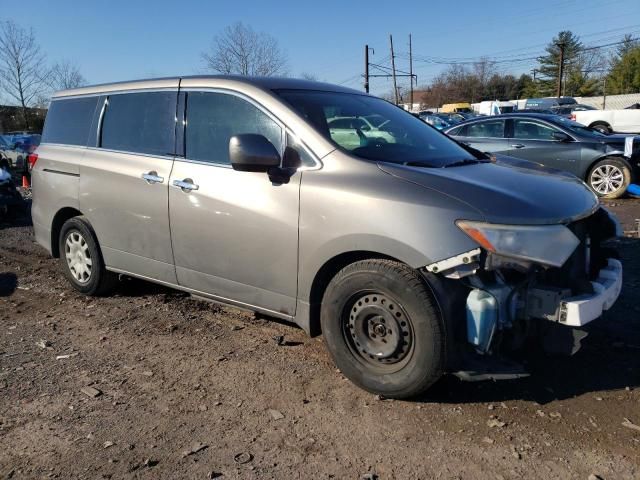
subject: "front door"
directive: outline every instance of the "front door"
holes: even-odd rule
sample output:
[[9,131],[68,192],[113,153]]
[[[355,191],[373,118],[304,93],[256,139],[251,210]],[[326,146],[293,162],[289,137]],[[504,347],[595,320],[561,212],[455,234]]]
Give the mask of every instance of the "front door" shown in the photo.
[[510,150],[506,153],[511,156],[542,164],[546,166],[570,172],[577,175],[581,174],[579,167],[581,152],[581,146],[576,142],[564,142],[556,140],[552,136],[558,129],[550,125],[534,119],[519,118],[513,120],[513,134],[509,141]]
[[300,173],[296,173],[287,184],[272,184],[265,173],[239,172],[231,168],[229,157],[229,138],[234,135],[252,133],[264,135],[282,154],[284,141],[284,128],[262,109],[245,98],[230,93],[187,91],[186,96],[186,116],[184,138],[185,158],[176,160],[170,179],[169,196],[170,223],[177,277],[180,285],[236,304],[257,307],[283,315],[294,315],[297,290],[298,212]]

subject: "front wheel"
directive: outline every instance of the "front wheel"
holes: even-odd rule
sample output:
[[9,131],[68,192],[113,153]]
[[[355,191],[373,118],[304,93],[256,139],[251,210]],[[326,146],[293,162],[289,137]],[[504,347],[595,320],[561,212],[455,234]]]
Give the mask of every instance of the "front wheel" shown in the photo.
[[587,183],[599,197],[612,199],[622,196],[631,182],[631,172],[629,166],[622,160],[615,158],[607,158],[596,163],[589,172]]
[[365,390],[391,398],[408,398],[422,393],[442,376],[444,365],[444,329],[441,317],[431,293],[418,273],[410,267],[395,261],[376,259],[356,262],[342,269],[332,280],[326,290],[321,307],[321,324],[326,345],[338,367],[347,378]]

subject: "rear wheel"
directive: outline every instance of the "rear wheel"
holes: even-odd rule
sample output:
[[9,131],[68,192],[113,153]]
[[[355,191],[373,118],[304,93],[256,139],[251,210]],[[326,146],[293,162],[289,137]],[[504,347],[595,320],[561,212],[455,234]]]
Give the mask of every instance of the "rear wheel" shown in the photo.
[[422,393],[442,375],[444,366],[444,345],[442,321],[430,291],[416,271],[401,263],[387,260],[363,260],[345,267],[332,280],[326,290],[321,307],[321,322],[326,345],[337,365],[344,375],[361,388],[391,398],[406,398]]
[[591,125],[591,129],[592,128],[604,134],[609,134],[613,132],[611,128],[608,124],[601,122],[600,123],[596,123]]
[[62,227],[59,239],[60,262],[65,276],[75,289],[86,295],[99,296],[109,294],[115,287],[118,280],[117,275],[106,270],[96,237],[90,224],[82,217],[75,217],[66,221]]
[[622,160],[615,158],[607,158],[596,163],[589,172],[588,179],[588,184],[599,197],[606,198],[617,198],[624,194],[631,181],[631,171],[628,165]]

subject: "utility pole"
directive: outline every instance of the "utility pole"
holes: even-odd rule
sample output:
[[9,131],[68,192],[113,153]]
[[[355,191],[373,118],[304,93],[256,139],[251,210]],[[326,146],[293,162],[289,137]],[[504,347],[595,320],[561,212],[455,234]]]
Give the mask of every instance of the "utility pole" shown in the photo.
[[397,105],[399,102],[398,98],[398,94],[396,78],[395,59],[394,52],[392,35],[390,33],[390,48],[391,52],[392,72],[393,82],[394,92],[395,104]]
[[538,71],[537,69],[533,69],[532,71],[533,79],[534,84],[536,81],[536,75]]
[[364,88],[366,93],[369,93],[369,49],[368,45],[365,45],[365,65],[364,84]]
[[606,108],[606,75],[604,75],[603,78],[603,100],[602,109],[605,110]]
[[557,87],[557,98],[561,97],[564,71],[564,64],[565,42],[560,43],[556,44],[560,50],[559,65],[559,69]]
[[413,73],[412,50],[412,36],[413,35],[409,34],[409,61],[410,83],[410,110],[413,110],[414,98],[414,94]]

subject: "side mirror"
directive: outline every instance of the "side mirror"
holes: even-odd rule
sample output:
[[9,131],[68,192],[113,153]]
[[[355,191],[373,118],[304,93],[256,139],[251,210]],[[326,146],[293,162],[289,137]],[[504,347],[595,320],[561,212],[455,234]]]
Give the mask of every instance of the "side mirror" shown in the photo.
[[281,162],[280,155],[273,144],[263,135],[255,134],[241,134],[230,137],[229,146],[229,155],[231,163],[233,169],[238,171],[255,172],[268,172],[270,169],[279,167]]
[[563,132],[559,131],[554,131],[553,130],[552,135],[553,140],[561,142],[568,142],[572,140],[570,136]]

